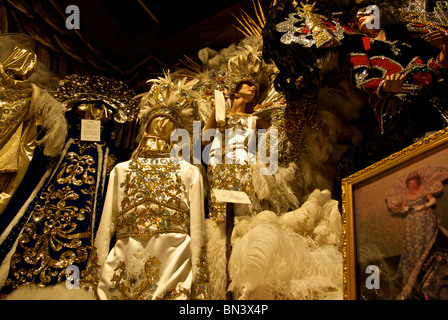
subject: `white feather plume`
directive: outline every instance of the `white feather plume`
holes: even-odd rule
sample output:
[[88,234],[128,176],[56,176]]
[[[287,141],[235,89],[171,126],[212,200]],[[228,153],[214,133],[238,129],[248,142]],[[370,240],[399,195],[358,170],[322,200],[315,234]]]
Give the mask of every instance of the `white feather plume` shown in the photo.
[[233,250],[229,263],[229,270],[232,281],[231,288],[236,294],[239,299],[342,299],[342,254],[340,250],[341,218],[336,201],[332,200],[328,190],[321,191],[315,190],[298,210],[286,213],[280,216],[270,211],[264,211],[252,217],[240,217],[235,220],[235,225],[232,241]]

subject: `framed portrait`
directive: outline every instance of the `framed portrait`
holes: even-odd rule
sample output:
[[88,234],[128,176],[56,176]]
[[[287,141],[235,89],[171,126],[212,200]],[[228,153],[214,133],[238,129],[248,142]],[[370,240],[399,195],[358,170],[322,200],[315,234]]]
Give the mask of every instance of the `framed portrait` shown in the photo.
[[394,154],[342,180],[343,257],[344,261],[344,300],[375,300],[448,299],[448,128],[433,134]]

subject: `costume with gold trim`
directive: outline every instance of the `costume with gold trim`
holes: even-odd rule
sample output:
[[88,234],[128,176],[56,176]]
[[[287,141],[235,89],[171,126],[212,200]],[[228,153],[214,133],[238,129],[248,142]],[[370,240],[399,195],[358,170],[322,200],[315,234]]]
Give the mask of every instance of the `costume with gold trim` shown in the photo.
[[[1,236],[2,260],[0,272],[3,295],[13,290],[28,285],[43,287],[57,284],[66,281],[66,268],[74,264],[80,271],[81,279],[88,276],[86,269],[88,259],[92,250],[93,239],[100,220],[109,173],[117,158],[117,149],[119,134],[123,123],[116,123],[123,105],[135,96],[123,83],[101,77],[94,78],[77,76],[72,76],[63,80],[56,96],[61,100],[66,109],[69,126],[69,136],[58,160],[49,167],[37,186]],[[85,119],[99,122],[99,141],[81,140],[82,123]],[[100,88],[102,98],[87,91]],[[113,85],[109,97],[107,88]],[[127,109],[133,106],[126,104]]]

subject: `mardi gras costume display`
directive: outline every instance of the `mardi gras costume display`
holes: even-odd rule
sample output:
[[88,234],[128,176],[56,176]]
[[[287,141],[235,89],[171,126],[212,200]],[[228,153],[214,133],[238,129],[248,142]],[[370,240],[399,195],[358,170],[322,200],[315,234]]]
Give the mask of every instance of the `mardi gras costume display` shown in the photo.
[[[343,1],[330,1],[313,5],[288,1],[281,1],[274,7],[264,31],[264,57],[275,62],[280,71],[276,79],[276,87],[286,95],[292,105],[302,101],[313,101],[314,109],[331,111],[344,125],[344,129],[351,127],[359,139],[343,139],[344,156],[334,153],[336,165],[332,164],[333,171],[328,177],[335,178],[334,196],[339,199],[341,179],[403,148],[427,133],[442,129],[446,124],[446,111],[444,107],[444,93],[443,67],[437,58],[438,50],[430,41],[437,24],[426,21],[427,42],[422,40],[422,34],[415,31],[411,35],[408,29],[413,29],[419,21],[409,16],[417,10],[391,3],[383,4],[364,1],[348,4]],[[364,12],[371,5],[377,5],[379,15],[377,21],[388,38],[379,40],[377,33],[370,38],[352,21],[355,17],[365,25],[369,20],[365,18],[373,12],[356,16],[356,12]],[[388,92],[391,74],[401,74],[406,85],[406,92]],[[349,101],[335,100],[337,96],[346,97]],[[315,32],[324,28],[327,32]],[[373,26],[367,30],[377,30]]]
[[[325,99],[326,92],[332,92],[334,97],[340,94],[347,95],[351,92],[360,99],[350,99],[354,104],[339,101],[333,110],[340,110],[335,114],[338,119],[357,120],[351,123],[358,128],[362,134],[359,140],[345,140],[345,152],[338,154],[332,165],[334,181],[333,197],[340,200],[340,186],[341,179],[409,145],[428,134],[446,127],[446,94],[445,73],[443,59],[445,52],[441,44],[444,40],[443,13],[446,7],[440,2],[430,15],[431,21],[422,12],[416,17],[415,12],[425,7],[409,3],[394,6],[390,3],[378,3],[363,1],[345,7],[343,2],[334,8],[335,1],[313,5],[281,0],[274,9],[263,32],[266,59],[273,59],[280,71],[276,79],[277,89],[284,93],[290,103],[299,106],[297,101],[317,101],[314,105],[319,110],[329,105]],[[363,28],[373,14],[369,5],[375,5],[379,15],[374,17],[381,27]],[[411,297],[408,286],[399,297],[406,299]],[[331,56],[337,57],[336,70],[329,63]],[[341,91],[342,84],[349,84],[351,89]],[[352,110],[351,118],[341,110]],[[314,32],[314,27],[318,31],[325,27],[327,32]],[[327,41],[315,38],[324,35]],[[354,25],[352,18],[356,15],[357,19]],[[420,298],[426,296],[420,291]],[[364,124],[368,131],[361,129]],[[400,89],[394,87],[398,82]],[[423,40],[421,31],[426,35]],[[339,85],[334,83],[339,78]],[[340,73],[335,77],[334,71]]]
[[[446,29],[427,21],[422,29],[415,28],[419,21],[411,18],[412,11],[385,3],[364,2],[354,10],[355,12],[355,32],[350,39],[349,56],[352,72],[352,84],[369,95],[369,103],[378,121],[380,132],[378,137],[349,150],[341,159],[337,174],[338,178],[348,175],[410,145],[430,133],[443,129],[447,126],[446,91],[446,66],[444,45]],[[381,20],[378,31],[371,32],[365,27],[367,20],[363,10],[369,5],[375,5],[379,12]]]
[[[257,47],[252,46],[253,41],[249,40],[245,44],[217,52],[206,47],[198,53],[203,63],[203,68],[183,71],[196,83],[193,88],[197,94],[198,112],[204,128],[202,132],[202,143],[204,147],[201,153],[203,161],[207,167],[208,193],[208,215],[206,221],[206,239],[207,265],[210,275],[209,295],[213,299],[225,299],[228,284],[227,261],[230,250],[230,236],[232,232],[234,216],[250,214],[259,210],[260,204],[257,195],[258,190],[254,190],[252,165],[256,161],[257,127],[258,120],[253,110],[257,97],[266,93],[266,89],[269,84],[269,77],[257,51]],[[228,192],[243,192],[248,198],[250,203],[228,203],[217,200],[214,193],[216,189]]]
[[274,63],[278,69],[274,82],[275,88],[285,96],[287,102],[286,115],[288,126],[285,130],[293,150],[291,162],[299,167],[295,173],[301,183],[296,194],[301,196],[302,203],[314,188],[333,190],[333,178],[339,158],[350,146],[358,144],[372,135],[375,124],[371,116],[372,111],[365,107],[366,95],[352,86],[350,79],[350,69],[346,59],[346,48],[347,34],[350,30],[344,20],[330,9],[336,8],[319,2],[313,5],[288,1],[279,1],[271,10],[263,31],[263,58]]
[[[232,126],[244,133],[215,143],[216,133],[210,149],[204,148],[205,154],[211,156],[208,164],[209,192],[209,216],[206,223],[207,264],[210,276],[209,294],[212,299],[224,299],[231,294],[233,298],[266,299],[304,299],[318,296],[323,299],[340,296],[342,283],[337,280],[342,271],[341,253],[338,249],[337,235],[341,232],[340,216],[327,191],[321,191],[332,184],[315,171],[316,175],[307,175],[315,165],[325,166],[318,161],[327,162],[330,151],[325,156],[314,143],[327,144],[331,129],[321,127],[316,117],[322,115],[314,109],[315,101],[300,100],[298,105],[291,105],[285,95],[277,90],[274,82],[279,73],[276,65],[263,59],[263,40],[260,35],[247,37],[239,43],[218,52],[206,47],[198,53],[203,65],[190,72],[179,72],[197,80],[194,90],[199,92],[199,113],[205,129],[209,128],[210,115],[216,118],[215,132],[219,133],[219,123],[223,124],[222,129],[230,130]],[[214,189],[245,192],[250,200],[250,204],[215,202],[213,195]],[[315,254],[322,244],[318,242],[324,238],[328,240],[326,249],[332,266],[327,276],[313,273],[320,260]],[[233,114],[236,99],[241,95],[245,84],[256,92],[239,114]],[[226,164],[224,155],[232,154],[233,148],[243,150],[246,157],[242,162],[233,161]],[[307,260],[302,270],[294,269],[295,277],[286,269],[288,259],[300,261],[302,256]],[[305,273],[317,283],[314,288],[304,289]],[[274,245],[284,243],[285,248],[297,248],[287,258],[281,253],[283,249]],[[325,117],[335,129],[338,123],[332,122],[333,116],[328,113]],[[251,141],[250,130],[257,130],[256,141]],[[257,152],[250,153],[250,143],[255,143]],[[222,156],[222,164],[215,161],[217,152]],[[234,207],[229,228],[229,207]],[[304,235],[309,232],[314,236],[305,240]],[[230,147],[224,143],[231,142],[233,138],[237,140]],[[270,267],[279,263],[274,274]],[[258,239],[257,245],[246,239]],[[270,254],[277,251],[281,257]]]

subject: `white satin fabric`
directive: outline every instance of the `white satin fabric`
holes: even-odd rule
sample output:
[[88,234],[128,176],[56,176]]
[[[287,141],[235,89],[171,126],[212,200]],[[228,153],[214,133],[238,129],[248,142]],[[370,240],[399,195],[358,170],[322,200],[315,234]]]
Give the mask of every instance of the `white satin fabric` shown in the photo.
[[189,213],[189,233],[171,232],[155,233],[148,236],[120,236],[109,252],[112,237],[117,230],[117,220],[122,208],[122,202],[125,195],[125,186],[126,176],[130,172],[129,161],[118,164],[111,173],[101,221],[95,242],[100,268],[100,277],[97,293],[100,299],[189,299],[193,283],[197,274],[199,260],[204,234],[204,195],[202,175],[197,167],[181,160],[179,174],[184,185],[181,203]]

